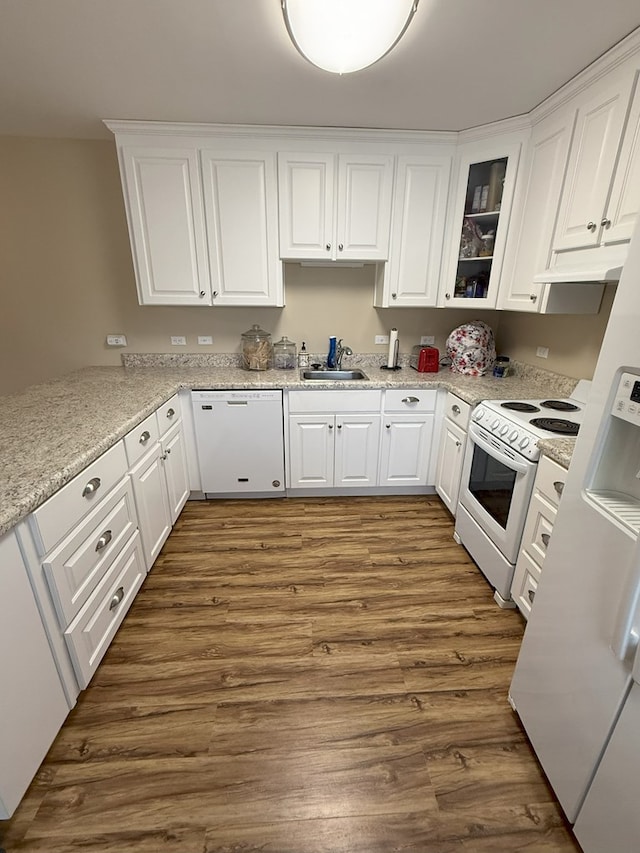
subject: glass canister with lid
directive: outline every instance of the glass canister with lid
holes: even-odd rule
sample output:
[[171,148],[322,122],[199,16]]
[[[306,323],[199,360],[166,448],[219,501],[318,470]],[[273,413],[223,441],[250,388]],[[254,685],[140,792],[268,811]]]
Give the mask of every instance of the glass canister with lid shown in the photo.
[[289,340],[287,336],[283,336],[280,340],[274,343],[273,347],[274,367],[277,369],[295,369],[297,365],[297,347],[296,343]]
[[242,367],[247,370],[267,370],[272,367],[273,357],[273,348],[271,340],[271,334],[262,329],[258,324],[254,324],[250,329],[241,334],[242,356]]

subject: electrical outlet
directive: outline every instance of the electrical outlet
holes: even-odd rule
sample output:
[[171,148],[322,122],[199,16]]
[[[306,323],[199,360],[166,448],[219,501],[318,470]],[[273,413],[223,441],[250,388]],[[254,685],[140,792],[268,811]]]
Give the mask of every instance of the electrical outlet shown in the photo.
[[106,342],[108,346],[121,347],[127,346],[127,340],[125,335],[119,334],[113,334],[111,335],[107,335]]
[[549,353],[549,349],[550,348],[546,347],[539,346],[536,351],[536,355],[541,358],[548,358]]
[[430,346],[434,345],[435,341],[435,337],[431,335],[423,335],[420,339],[420,345],[425,346]]
[[199,345],[213,345],[213,337],[210,335],[203,335],[198,337],[197,341]]
[[186,346],[186,336],[171,336],[171,345],[176,346]]
[[389,343],[389,336],[387,335],[376,335],[374,341],[376,345],[388,345]]

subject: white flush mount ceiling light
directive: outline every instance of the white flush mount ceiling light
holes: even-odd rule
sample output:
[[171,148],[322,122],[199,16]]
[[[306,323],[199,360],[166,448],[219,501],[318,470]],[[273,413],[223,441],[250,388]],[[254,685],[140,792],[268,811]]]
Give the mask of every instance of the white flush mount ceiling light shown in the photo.
[[419,0],[281,0],[283,13],[288,32],[295,46],[305,59],[323,70],[340,74],[350,73],[370,66],[387,54],[400,39],[414,16]]

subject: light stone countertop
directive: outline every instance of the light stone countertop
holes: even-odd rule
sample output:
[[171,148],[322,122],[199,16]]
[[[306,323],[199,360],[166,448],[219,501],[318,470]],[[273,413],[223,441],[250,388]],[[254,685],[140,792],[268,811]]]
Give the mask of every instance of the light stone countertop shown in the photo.
[[[418,373],[407,366],[396,372],[380,370],[380,361],[373,363],[355,357],[349,360],[349,367],[361,367],[369,377],[369,381],[332,382],[302,381],[298,370],[253,372],[230,366],[206,365],[202,359],[182,357],[182,364],[173,356],[155,356],[138,362],[149,366],[119,367],[89,367],[4,397],[0,409],[0,458],[2,462],[0,481],[0,534],[6,532],[108,449],[178,390],[196,388],[230,389],[259,388],[306,389],[417,388],[450,390],[472,406],[484,399],[510,399],[533,398],[550,395],[569,396],[577,380],[526,367],[526,375],[515,375],[500,379],[459,375],[444,367],[437,373]],[[545,452],[551,455],[557,440],[545,440]]]

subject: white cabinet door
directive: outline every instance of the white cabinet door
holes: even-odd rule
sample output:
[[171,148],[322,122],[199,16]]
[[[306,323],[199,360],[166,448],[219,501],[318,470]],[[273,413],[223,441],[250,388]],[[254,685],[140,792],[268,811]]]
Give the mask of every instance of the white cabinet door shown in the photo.
[[335,420],[333,415],[291,415],[289,419],[289,449],[290,481],[291,487],[321,488],[334,485],[334,426]]
[[384,414],[383,419],[381,450],[380,485],[411,486],[421,486],[426,485],[431,450],[434,421],[434,414],[399,415]]
[[0,720],[0,819],[8,819],[16,808],[69,712],[69,708],[14,532],[0,538],[0,670]]
[[380,428],[380,415],[345,415],[337,414],[335,418],[335,463],[334,486],[375,486],[377,482]]
[[548,268],[551,255],[551,247],[577,110],[573,106],[541,122],[533,128],[522,178],[515,197],[511,231],[506,253],[504,282],[500,290],[499,308],[527,312],[538,312],[542,303],[540,284],[534,284],[534,276]]
[[458,498],[466,438],[465,430],[445,417],[441,438],[435,488],[448,510],[455,516]]
[[338,251],[332,254],[336,259],[355,260],[384,260],[388,259],[393,176],[393,157],[381,155],[340,155],[338,159],[338,190],[337,219],[334,244]]
[[335,157],[331,154],[291,153],[279,153],[278,158],[280,257],[288,259],[332,259],[334,210]]
[[384,155],[346,155],[281,152],[278,157],[279,218],[280,230],[280,256],[285,259],[364,260],[385,260],[388,254],[393,168],[393,157]]
[[442,257],[451,160],[450,156],[399,156],[398,160],[394,195],[389,262],[378,267],[379,280],[376,284],[375,305],[379,307],[427,307],[436,305]]
[[561,201],[553,247],[555,251],[585,248],[598,246],[602,240],[606,208],[614,169],[634,80],[628,75],[623,79],[596,92],[578,109],[576,128],[570,153],[566,180]]
[[213,305],[283,305],[282,265],[279,259],[278,242],[278,217],[276,163],[275,154],[205,150],[201,154]]
[[182,423],[178,422],[163,438],[162,443],[164,470],[166,481],[168,504],[170,513],[171,523],[175,522],[188,498],[190,493],[184,435]]
[[147,571],[151,568],[171,530],[171,514],[168,500],[162,448],[159,442],[153,450],[138,463],[130,472],[134,494]]
[[[481,142],[467,143],[461,146],[457,158],[457,175],[449,220],[446,252],[438,302],[439,306],[472,309],[495,308],[501,283],[503,263],[521,148],[526,137],[525,133],[511,134],[505,137]],[[493,239],[491,248],[487,249],[480,235]],[[492,204],[492,209],[484,209]]]
[[633,228],[640,212],[640,86],[636,84],[635,96],[631,107],[624,134],[610,199],[608,204],[605,218],[611,225],[605,225],[601,241],[606,244],[630,240]]
[[133,251],[139,302],[144,305],[211,305],[210,289],[198,156],[195,148],[146,148],[124,146],[121,151],[121,167],[130,235]]

